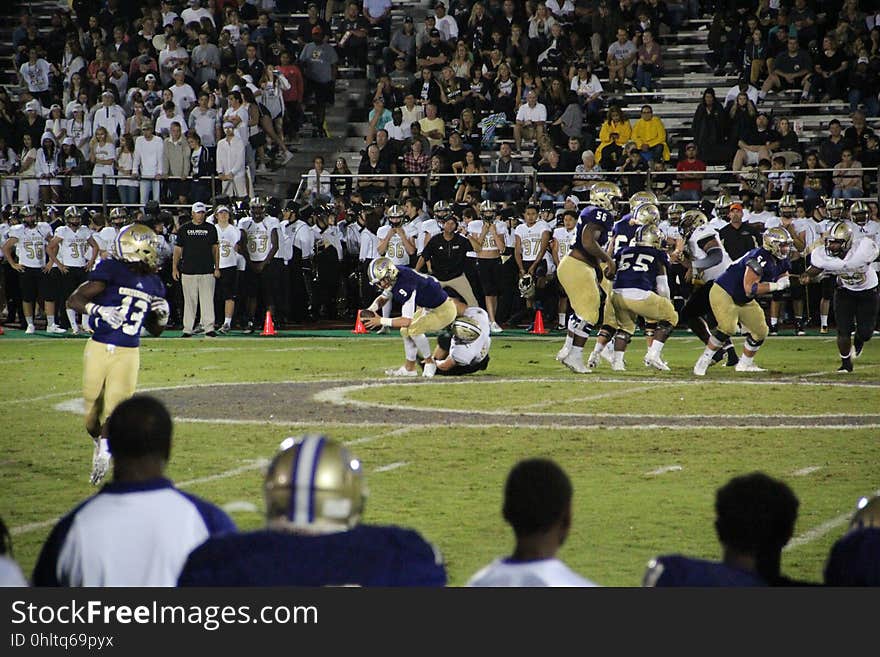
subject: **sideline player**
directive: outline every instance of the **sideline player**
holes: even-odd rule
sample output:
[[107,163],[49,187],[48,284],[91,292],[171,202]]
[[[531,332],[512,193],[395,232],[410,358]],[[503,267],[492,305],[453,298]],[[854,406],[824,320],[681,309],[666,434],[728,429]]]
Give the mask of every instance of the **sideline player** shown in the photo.
[[84,356],[83,391],[86,429],[95,442],[91,483],[97,485],[104,477],[109,467],[110,457],[106,438],[102,438],[102,428],[106,420],[119,403],[133,395],[136,389],[139,367],[139,348],[141,327],[145,327],[154,336],[160,335],[168,321],[169,307],[164,297],[166,288],[156,273],[158,262],[158,241],[153,230],[141,224],[130,224],[121,229],[113,245],[113,257],[102,261],[88,274],[87,279],[67,300],[68,308],[88,316],[92,335],[86,344]]
[[[597,183],[591,191],[591,202],[580,214],[576,228],[575,240],[568,253],[559,264],[557,277],[569,299],[572,311],[568,324],[568,332],[564,346],[557,354],[557,359],[574,372],[587,373],[598,364],[598,354],[611,337],[611,325],[616,323],[610,301],[611,285],[608,278],[614,276],[615,266],[613,258],[603,249],[614,221],[615,202],[620,198],[620,189],[614,183]],[[597,346],[590,358],[589,368],[583,364],[583,348],[590,334],[599,321],[604,311],[603,332],[609,326],[600,343],[597,335]]]
[[[813,250],[810,267],[801,277],[801,284],[807,284],[823,270],[836,275],[836,287],[833,300],[837,329],[837,344],[841,360],[838,372],[853,372],[852,361],[860,356],[865,343],[871,339],[878,314],[878,276],[872,265],[880,252],[876,243],[868,236],[854,238],[852,227],[847,222],[838,222],[832,225],[824,241],[824,246]],[[851,336],[854,331],[855,335],[854,343]]]
[[739,372],[760,372],[765,370],[754,364],[754,357],[769,333],[763,310],[757,301],[757,297],[788,288],[790,284],[788,255],[792,247],[792,240],[788,232],[779,226],[765,231],[762,247],[751,250],[730,266],[715,282],[709,294],[710,308],[718,323],[704,351],[694,366],[694,374],[704,376],[717,351],[722,348],[740,323],[747,333],[742,356],[734,369]]
[[[88,254],[92,232],[88,227],[82,226],[82,218],[78,210],[74,206],[70,206],[65,210],[64,217],[65,224],[58,227],[48,245],[47,250],[50,258],[57,263],[57,272],[54,274],[60,287],[60,299],[66,299],[86,280],[86,267],[88,263]],[[71,334],[76,335],[80,333],[75,310],[68,308],[66,312],[69,320]],[[87,317],[83,315],[83,323],[87,323]]]
[[[457,314],[456,306],[435,278],[415,271],[407,266],[396,266],[388,257],[380,257],[371,261],[367,270],[370,283],[382,291],[362,316],[365,326],[370,329],[382,327],[397,328],[403,338],[406,362],[398,369],[385,371],[389,376],[416,376],[416,357],[420,355],[424,360],[423,376],[432,377],[436,372],[436,365],[431,354],[430,346],[425,332],[441,330],[453,322]],[[395,318],[375,316],[379,309],[394,298],[401,302],[401,315]]]
[[491,342],[491,325],[487,311],[477,307],[469,307],[457,300],[453,300],[459,314],[450,327],[451,335],[443,333],[438,336],[437,346],[433,353],[438,375],[462,375],[484,370],[488,367]]
[[446,574],[440,553],[414,530],[392,526],[369,525],[361,522],[367,494],[362,465],[340,442],[321,435],[285,439],[268,469],[263,488],[266,505],[266,528],[252,532],[212,537],[191,553],[179,577],[178,586],[445,586]]

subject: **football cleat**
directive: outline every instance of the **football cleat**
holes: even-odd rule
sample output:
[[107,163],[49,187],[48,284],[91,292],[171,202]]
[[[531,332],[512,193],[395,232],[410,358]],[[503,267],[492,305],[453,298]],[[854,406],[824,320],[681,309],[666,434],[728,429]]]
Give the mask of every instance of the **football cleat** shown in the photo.
[[726,352],[727,359],[724,365],[726,367],[734,367],[738,364],[740,360],[734,348],[729,348]]
[[493,334],[498,334],[503,332],[502,326],[501,328],[496,322],[492,322],[492,323],[490,327],[490,332]]
[[49,334],[54,334],[58,335],[67,333],[67,331],[61,327],[56,325],[52,325],[47,327],[46,332]]
[[36,333],[36,329],[34,325],[28,325],[25,331],[26,334],[34,334]]
[[75,336],[79,335],[81,331],[77,325],[73,325],[69,330],[69,333],[74,336]]
[[230,327],[227,327],[225,324],[223,325],[217,329],[217,333],[221,335],[226,335],[230,332]]
[[746,362],[741,359],[740,360],[735,367],[735,371],[740,372],[765,372],[766,368],[762,368],[756,365],[752,362]]
[[426,378],[431,378],[435,376],[437,369],[436,363],[432,362],[430,363],[425,363],[423,369],[422,376]]
[[670,368],[666,362],[662,360],[663,359],[658,356],[655,357],[650,355],[645,357],[645,364],[658,370],[663,371],[670,371]]
[[846,359],[841,359],[841,364],[837,370],[836,369],[837,373],[849,373],[853,372],[852,360],[849,358]]
[[587,363],[587,367],[591,369],[595,369],[599,366],[600,362],[600,358],[599,354],[595,352],[591,352],[588,358]]
[[415,377],[419,374],[414,370],[407,370],[403,365],[398,368],[394,369],[388,369],[384,371],[387,376],[400,377]]
[[599,353],[600,357],[610,363],[614,363],[614,352],[613,341],[609,341],[605,346]]
[[611,367],[612,371],[626,371],[625,363],[624,363],[623,359],[618,359],[614,358],[611,363]]
[[693,368],[693,373],[698,376],[705,376],[706,373],[712,361],[711,357],[708,357],[704,354],[699,357]]
[[92,470],[90,476],[90,483],[97,486],[104,478],[108,472],[111,458],[109,452],[101,449],[100,442],[95,445],[93,456],[93,461]]
[[252,334],[254,331],[254,325],[252,321],[248,321],[246,328],[243,331],[243,333],[248,334]]
[[576,354],[569,352],[561,362],[570,370],[576,373],[589,373],[591,370],[586,367],[583,362]]
[[564,345],[557,353],[555,357],[557,361],[563,361],[567,357],[569,353],[571,348]]
[[827,326],[823,326],[821,327],[820,328],[820,334],[828,334],[829,332],[829,330]]
[[854,349],[851,354],[852,359],[855,360],[861,356],[865,343],[857,338],[854,341]]

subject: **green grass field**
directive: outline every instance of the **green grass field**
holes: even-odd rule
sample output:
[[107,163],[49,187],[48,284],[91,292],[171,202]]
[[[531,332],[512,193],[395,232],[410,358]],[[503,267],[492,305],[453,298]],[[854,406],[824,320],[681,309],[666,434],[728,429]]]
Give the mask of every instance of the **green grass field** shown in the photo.
[[[243,530],[262,524],[261,468],[284,437],[313,430],[353,443],[351,449],[365,464],[370,492],[365,521],[412,526],[440,547],[446,558],[450,584],[461,585],[483,564],[509,551],[513,538],[500,516],[501,491],[508,469],[519,459],[540,454],[557,460],[569,473],[575,486],[574,529],[560,556],[577,571],[604,585],[638,586],[647,560],[658,552],[679,552],[712,559],[720,555],[712,527],[714,491],[732,476],[760,469],[791,484],[801,502],[796,537],[784,556],[783,569],[790,576],[819,581],[828,549],[841,534],[858,497],[880,490],[880,347],[869,343],[852,376],[834,374],[838,361],[833,337],[770,338],[757,359],[767,373],[746,375],[716,366],[699,382],[690,372],[702,346],[692,337],[673,338],[663,354],[674,371],[660,374],[642,367],[643,341],[633,340],[626,373],[612,373],[605,363],[594,375],[576,376],[553,360],[561,339],[510,336],[494,339],[488,371],[462,380],[388,381],[382,372],[403,362],[399,338],[339,337],[324,338],[231,338],[212,340],[147,339],[141,347],[140,390],[155,389],[177,416],[169,476],[188,490],[225,507]],[[92,449],[75,409],[79,395],[83,339],[20,339],[12,332],[0,338],[6,383],[0,391],[2,426],[0,469],[0,512],[13,533],[16,557],[29,573],[54,520],[95,490],[87,482]]]

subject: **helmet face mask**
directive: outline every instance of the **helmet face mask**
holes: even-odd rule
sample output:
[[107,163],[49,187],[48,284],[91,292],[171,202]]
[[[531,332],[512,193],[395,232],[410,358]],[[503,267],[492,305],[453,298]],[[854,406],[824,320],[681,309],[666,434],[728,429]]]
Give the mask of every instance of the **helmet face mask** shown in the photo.
[[386,216],[390,225],[395,226],[399,226],[403,223],[405,215],[403,208],[395,204],[388,209]]
[[281,449],[270,464],[264,482],[264,491],[268,524],[314,533],[324,533],[350,529],[360,523],[368,494],[361,464],[341,443],[320,435],[307,435],[297,438],[288,438],[281,444]]
[[496,215],[496,211],[494,203],[488,199],[481,202],[479,208],[480,217],[483,221],[487,221],[491,222],[494,221]]
[[399,270],[389,258],[385,257],[380,257],[371,261],[368,267],[368,276],[371,284],[383,290],[391,289],[396,281]]
[[698,210],[689,210],[684,212],[681,218],[681,225],[683,236],[687,239],[698,228],[708,223],[708,219],[704,213]]
[[680,225],[682,216],[685,211],[684,207],[680,204],[674,203],[667,207],[667,219],[671,226],[676,226]]
[[861,201],[857,201],[852,204],[849,210],[851,220],[856,224],[860,226],[866,225],[868,221],[868,217],[869,213],[867,205]]
[[776,259],[784,259],[789,255],[792,244],[792,240],[786,231],[779,227],[774,227],[765,232],[763,240],[763,248],[771,253]]
[[836,222],[830,229],[825,239],[825,247],[827,252],[831,255],[843,258],[851,247],[852,241],[852,229],[844,222]]

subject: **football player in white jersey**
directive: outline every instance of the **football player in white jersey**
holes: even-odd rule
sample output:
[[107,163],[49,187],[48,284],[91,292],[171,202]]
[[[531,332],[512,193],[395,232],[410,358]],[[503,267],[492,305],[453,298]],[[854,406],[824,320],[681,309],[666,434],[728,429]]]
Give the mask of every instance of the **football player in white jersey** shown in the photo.
[[240,248],[241,238],[241,230],[230,222],[231,214],[228,206],[220,205],[215,210],[213,216],[218,235],[220,276],[216,285],[217,296],[224,304],[224,323],[217,331],[221,334],[228,334],[231,329],[235,308],[238,286],[238,275],[237,260]]
[[463,302],[453,299],[459,314],[449,329],[452,335],[440,334],[433,355],[438,375],[459,375],[468,374],[486,369],[489,362],[489,351],[491,344],[491,328],[487,312],[479,307],[468,307]]
[[[778,226],[788,232],[793,242],[793,247],[789,257],[792,264],[792,277],[798,277],[805,270],[803,258],[799,256],[804,250],[806,245],[804,237],[797,228],[795,223],[797,215],[797,202],[793,195],[788,194],[781,197],[778,203],[779,214],[780,218]],[[794,286],[788,289],[792,299],[795,318],[795,331],[797,335],[806,334],[803,330],[803,289],[799,286]],[[770,335],[778,335],[778,321],[786,293],[782,290],[772,294],[770,308]],[[775,226],[765,226],[765,232],[770,229]]]
[[[551,240],[550,251],[556,268],[561,261],[567,255],[576,237],[576,227],[578,216],[578,210],[565,210],[562,216],[562,225],[554,229]],[[559,297],[558,304],[558,317],[557,330],[562,331],[567,329],[568,298],[562,285],[557,283]]]
[[569,478],[559,465],[548,459],[533,458],[521,461],[512,468],[506,480],[502,513],[515,534],[515,547],[509,556],[497,559],[471,577],[467,586],[494,587],[591,587],[597,584],[572,571],[556,556],[571,530],[573,489]]
[[244,333],[254,333],[254,320],[258,302],[261,301],[265,307],[274,317],[275,313],[274,302],[274,290],[271,265],[273,258],[279,247],[278,232],[278,219],[265,215],[265,205],[262,198],[256,196],[250,200],[250,215],[239,220],[238,227],[241,231],[240,244],[240,251],[245,257],[247,264],[245,274],[245,291],[247,299],[248,321]]
[[526,307],[529,311],[534,307],[537,279],[546,275],[547,268],[544,258],[550,243],[551,229],[545,222],[538,219],[539,207],[536,203],[530,203],[527,207],[524,214],[524,222],[514,229],[515,245],[514,256],[519,272],[520,288],[521,296],[526,299]]
[[[684,257],[689,264],[693,286],[692,292],[682,308],[680,318],[704,344],[708,344],[711,330],[716,323],[709,304],[709,294],[715,279],[719,276],[732,264],[732,260],[726,252],[716,230],[709,225],[708,217],[698,210],[689,210],[683,214],[680,228],[684,242]],[[739,361],[732,343],[729,338],[721,349],[716,350],[716,358],[713,363],[720,361],[723,356],[727,356],[726,366],[734,366]]]
[[505,283],[502,267],[501,255],[506,247],[505,241],[508,230],[507,224],[498,216],[495,204],[490,200],[485,200],[480,205],[480,218],[467,224],[467,236],[475,250],[479,277],[485,300],[486,309],[490,322],[491,333],[501,333],[502,329],[496,320],[496,314],[498,299]]
[[[76,207],[70,206],[65,210],[64,217],[65,224],[57,229],[47,247],[49,256],[57,265],[61,298],[67,299],[85,280],[92,231],[88,227],[82,226],[82,219]],[[67,314],[70,325],[70,331],[74,336],[80,332],[75,310],[67,308]],[[82,315],[83,326],[87,328],[88,316]]]
[[11,267],[20,273],[20,283],[24,316],[27,335],[36,333],[34,321],[34,307],[38,297],[43,299],[47,323],[47,334],[63,334],[67,332],[55,323],[55,303],[50,291],[48,275],[52,265],[47,256],[47,247],[52,235],[51,227],[46,222],[37,222],[37,211],[34,205],[24,205],[20,212],[22,223],[10,229],[8,238],[3,245],[4,255]]
[[[837,325],[837,344],[841,360],[838,372],[847,373],[853,370],[852,361],[860,356],[865,343],[871,339],[877,319],[880,300],[878,293],[878,274],[873,268],[873,264],[880,254],[877,244],[868,236],[855,236],[851,226],[845,222],[837,222],[829,230],[824,240],[824,244],[812,252],[810,269],[800,277],[803,284],[823,270],[836,275],[836,288],[834,296],[834,308]],[[856,338],[852,341],[851,336],[854,331]]]
[[[404,222],[405,214],[402,207],[395,204],[388,208],[385,217],[387,223],[379,228],[377,232],[378,243],[377,247],[378,255],[388,257],[396,265],[410,266],[410,257],[416,253],[416,227]],[[392,303],[387,303],[382,306],[382,316],[391,318]],[[381,327],[377,333],[389,333],[387,327]]]

